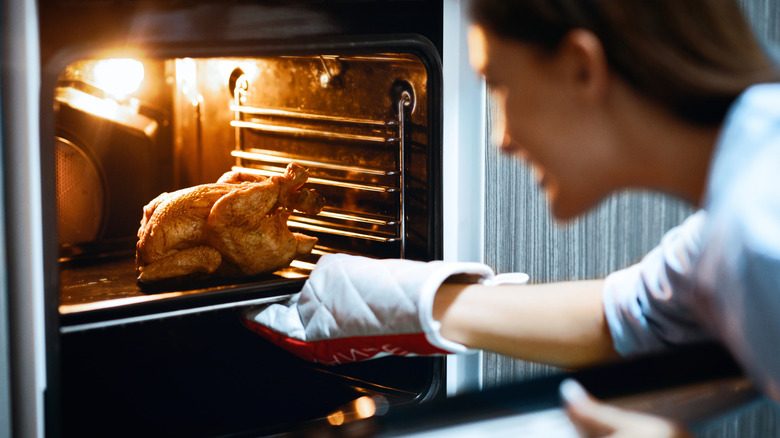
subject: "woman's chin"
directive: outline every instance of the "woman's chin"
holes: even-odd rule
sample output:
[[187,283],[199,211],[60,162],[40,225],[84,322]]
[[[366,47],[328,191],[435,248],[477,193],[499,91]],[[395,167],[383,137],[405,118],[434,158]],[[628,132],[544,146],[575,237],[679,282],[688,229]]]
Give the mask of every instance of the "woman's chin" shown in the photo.
[[576,219],[581,213],[572,209],[560,207],[558,207],[554,204],[551,204],[551,210],[552,214],[555,220],[561,222],[567,222]]
[[587,213],[595,204],[582,197],[577,196],[571,197],[562,196],[557,190],[545,190],[550,205],[550,209],[553,216],[557,221],[564,222],[572,220]]

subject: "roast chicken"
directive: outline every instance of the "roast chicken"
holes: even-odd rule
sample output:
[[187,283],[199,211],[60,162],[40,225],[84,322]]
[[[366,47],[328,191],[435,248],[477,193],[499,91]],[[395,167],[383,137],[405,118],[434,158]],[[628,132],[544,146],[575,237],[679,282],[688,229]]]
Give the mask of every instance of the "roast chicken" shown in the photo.
[[318,238],[291,232],[287,226],[287,219],[293,210],[314,214],[320,213],[326,200],[315,191],[302,187],[308,178],[308,170],[295,163],[289,163],[284,174],[267,178],[243,172],[226,172],[216,183],[200,185],[160,195],[144,206],[136,250],[136,264],[138,279],[141,283],[151,283],[161,280],[197,274],[221,274],[250,276],[271,272],[287,266],[298,256],[310,254]]

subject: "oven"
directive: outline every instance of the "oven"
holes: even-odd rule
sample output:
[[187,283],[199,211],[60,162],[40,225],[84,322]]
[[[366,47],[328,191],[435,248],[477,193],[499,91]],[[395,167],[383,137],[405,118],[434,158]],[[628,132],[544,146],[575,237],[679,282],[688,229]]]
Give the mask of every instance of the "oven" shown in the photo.
[[[323,366],[306,363],[266,343],[241,325],[240,311],[249,306],[284,300],[299,290],[320,255],[336,252],[420,260],[471,258],[453,243],[445,251],[445,225],[446,137],[455,145],[464,127],[480,123],[479,116],[445,135],[446,104],[443,63],[444,23],[450,9],[457,30],[462,24],[463,5],[421,0],[251,1],[205,1],[45,0],[34,2],[5,2],[4,35],[18,35],[20,57],[4,53],[3,61],[24,67],[4,75],[3,120],[7,250],[9,353],[13,431],[22,436],[261,436],[287,433],[308,425],[344,422],[333,413],[361,399],[375,407],[412,406],[445,397],[457,366],[446,358],[386,358],[349,365]],[[318,238],[313,250],[280,269],[253,275],[186,276],[148,284],[138,282],[135,250],[144,206],[159,194],[216,181],[223,173],[234,170],[266,179],[282,173],[291,161],[308,169],[306,186],[326,198],[320,214],[293,213],[286,222],[291,231]],[[457,47],[451,50],[462,69],[466,59]],[[8,82],[23,85],[6,93]]]

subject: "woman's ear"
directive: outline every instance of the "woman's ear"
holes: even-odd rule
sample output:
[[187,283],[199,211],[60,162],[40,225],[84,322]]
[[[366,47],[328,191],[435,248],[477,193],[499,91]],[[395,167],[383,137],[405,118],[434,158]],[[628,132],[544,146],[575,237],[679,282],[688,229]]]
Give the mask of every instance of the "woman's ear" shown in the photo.
[[558,54],[564,62],[567,76],[576,89],[582,92],[583,97],[594,102],[603,99],[606,94],[609,83],[609,70],[603,46],[600,40],[593,32],[583,29],[573,29],[565,36],[559,45]]

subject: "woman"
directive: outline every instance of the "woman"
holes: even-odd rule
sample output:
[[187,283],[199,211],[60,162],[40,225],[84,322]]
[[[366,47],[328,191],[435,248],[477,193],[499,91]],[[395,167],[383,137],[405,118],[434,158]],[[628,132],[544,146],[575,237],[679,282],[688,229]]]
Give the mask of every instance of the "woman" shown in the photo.
[[[727,347],[767,395],[780,401],[780,352],[775,342],[780,332],[780,260],[780,86],[767,84],[778,78],[733,1],[659,0],[474,0],[470,48],[472,63],[502,99],[506,123],[503,150],[533,164],[556,218],[567,219],[582,214],[611,193],[628,188],[654,189],[681,197],[702,209],[671,232],[639,263],[600,280],[524,286],[495,286],[507,282],[482,265],[398,260],[377,261],[334,256],[323,257],[301,293],[288,304],[255,310],[247,315],[250,328],[308,359],[334,363],[392,354],[451,352],[473,348],[490,350],[525,359],[567,367],[579,367],[701,340],[718,340]],[[683,428],[661,419],[617,410],[597,403],[570,381],[561,387],[572,419],[586,436],[618,435],[685,436]],[[388,293],[399,293],[405,300],[384,300]]]

